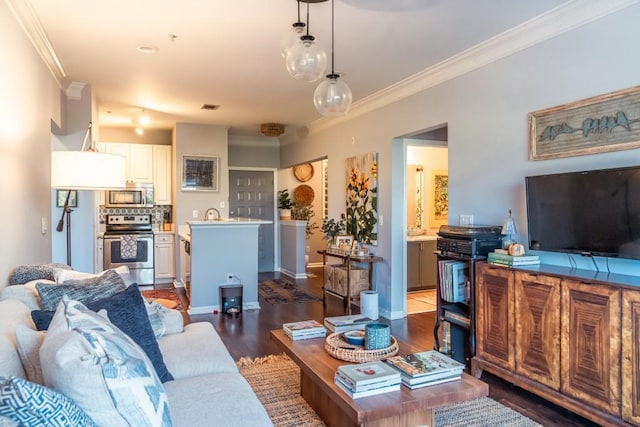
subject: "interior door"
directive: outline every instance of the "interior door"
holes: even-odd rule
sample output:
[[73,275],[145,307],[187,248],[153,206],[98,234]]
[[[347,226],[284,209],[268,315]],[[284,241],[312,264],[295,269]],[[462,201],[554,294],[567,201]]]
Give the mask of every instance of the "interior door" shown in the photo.
[[274,186],[274,171],[229,170],[229,217],[247,217],[272,221],[272,224],[264,224],[259,227],[258,257],[259,263],[258,272],[270,272],[274,270]]

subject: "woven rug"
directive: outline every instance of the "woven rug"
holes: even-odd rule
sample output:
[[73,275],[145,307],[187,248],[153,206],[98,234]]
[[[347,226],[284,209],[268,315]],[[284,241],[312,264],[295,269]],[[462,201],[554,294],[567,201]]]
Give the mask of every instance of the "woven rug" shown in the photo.
[[[148,300],[157,300],[157,302],[162,304],[166,306],[180,311],[184,311],[179,297],[176,293],[176,289],[170,288],[169,289],[147,290],[140,291],[144,298]],[[168,304],[169,301],[177,305],[170,307],[174,304]]]
[[[249,383],[271,418],[276,427],[295,426],[315,427],[326,426],[313,410],[300,395],[299,370],[296,364],[284,355],[271,355],[253,360],[249,358],[241,358],[237,363],[241,373]],[[483,397],[453,405],[437,408],[435,416],[436,426],[521,427],[541,427],[541,425],[511,409],[487,397]]]
[[301,303],[316,302],[323,300],[306,291],[298,287],[294,284],[285,280],[279,279],[270,279],[268,280],[260,281],[258,285],[258,293],[265,301],[271,304]]

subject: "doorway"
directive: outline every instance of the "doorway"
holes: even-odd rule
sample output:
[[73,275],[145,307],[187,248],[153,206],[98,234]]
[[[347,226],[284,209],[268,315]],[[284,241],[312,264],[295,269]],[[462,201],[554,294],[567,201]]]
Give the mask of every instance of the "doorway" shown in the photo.
[[446,125],[405,138],[405,182],[406,204],[405,211],[407,228],[405,232],[407,242],[405,250],[407,314],[435,311],[437,277],[436,258],[435,254],[437,234],[440,225],[447,224],[447,215],[442,215],[439,188],[443,177],[448,177],[448,130]]
[[275,228],[273,222],[275,217],[274,188],[274,170],[245,170],[229,169],[229,216],[251,218],[271,221],[273,223],[260,225],[258,237],[258,272],[271,272],[275,270],[274,257]]

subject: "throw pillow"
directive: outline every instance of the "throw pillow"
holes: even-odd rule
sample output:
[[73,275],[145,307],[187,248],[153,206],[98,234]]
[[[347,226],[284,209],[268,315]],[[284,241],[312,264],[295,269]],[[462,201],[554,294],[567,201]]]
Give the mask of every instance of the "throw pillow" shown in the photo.
[[18,325],[15,330],[16,338],[16,347],[28,380],[35,383],[42,384],[43,380],[39,352],[41,346],[44,340],[45,333],[36,331],[24,325]]
[[126,266],[120,266],[115,268],[103,271],[97,274],[81,272],[73,270],[55,268],[53,271],[53,275],[57,284],[62,284],[69,280],[87,279],[96,277],[104,274],[108,271],[115,271],[123,280],[126,286],[129,286],[134,283],[133,277],[131,276],[129,268]]
[[94,427],[95,423],[70,399],[63,394],[49,388],[28,381],[18,377],[0,377],[0,415],[8,418],[22,426],[36,426],[59,427],[77,426]]
[[9,280],[9,285],[17,285],[26,283],[33,280],[41,279],[54,280],[53,274],[53,270],[57,268],[62,269],[71,269],[71,267],[65,264],[53,263],[48,264],[43,264],[23,265],[16,268],[10,273]]
[[43,310],[55,310],[65,293],[69,298],[85,303],[108,297],[125,289],[126,287],[121,277],[114,271],[107,271],[104,275],[86,279],[69,280],[59,285],[51,285],[40,283],[35,284],[40,296]]
[[[147,313],[144,300],[141,295],[137,285],[133,285],[121,292],[110,297],[85,304],[87,308],[95,312],[105,310],[110,321],[142,348],[152,363],[157,374],[163,383],[174,379],[165,364]],[[43,325],[48,327],[55,312],[51,311],[33,311],[31,315],[39,331]]]
[[172,422],[166,393],[149,360],[142,349],[110,322],[77,301],[69,300],[65,297],[57,310],[40,352],[45,385],[60,391],[75,401],[99,426],[171,426]]

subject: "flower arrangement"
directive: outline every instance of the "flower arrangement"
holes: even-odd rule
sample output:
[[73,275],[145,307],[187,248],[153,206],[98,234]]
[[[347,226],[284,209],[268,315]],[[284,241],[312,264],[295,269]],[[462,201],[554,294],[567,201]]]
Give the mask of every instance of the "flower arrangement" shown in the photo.
[[355,236],[355,240],[361,243],[368,244],[376,244],[377,238],[377,214],[376,210],[377,202],[377,187],[371,184],[377,179],[377,166],[375,161],[371,167],[370,176],[365,172],[361,172],[355,167],[350,170],[349,181],[347,186],[346,229],[347,233]]
[[291,219],[296,220],[302,220],[307,221],[305,232],[306,238],[308,239],[318,227],[317,223],[311,222],[311,218],[316,215],[313,209],[313,205],[300,202],[296,201],[292,203],[291,212]]

